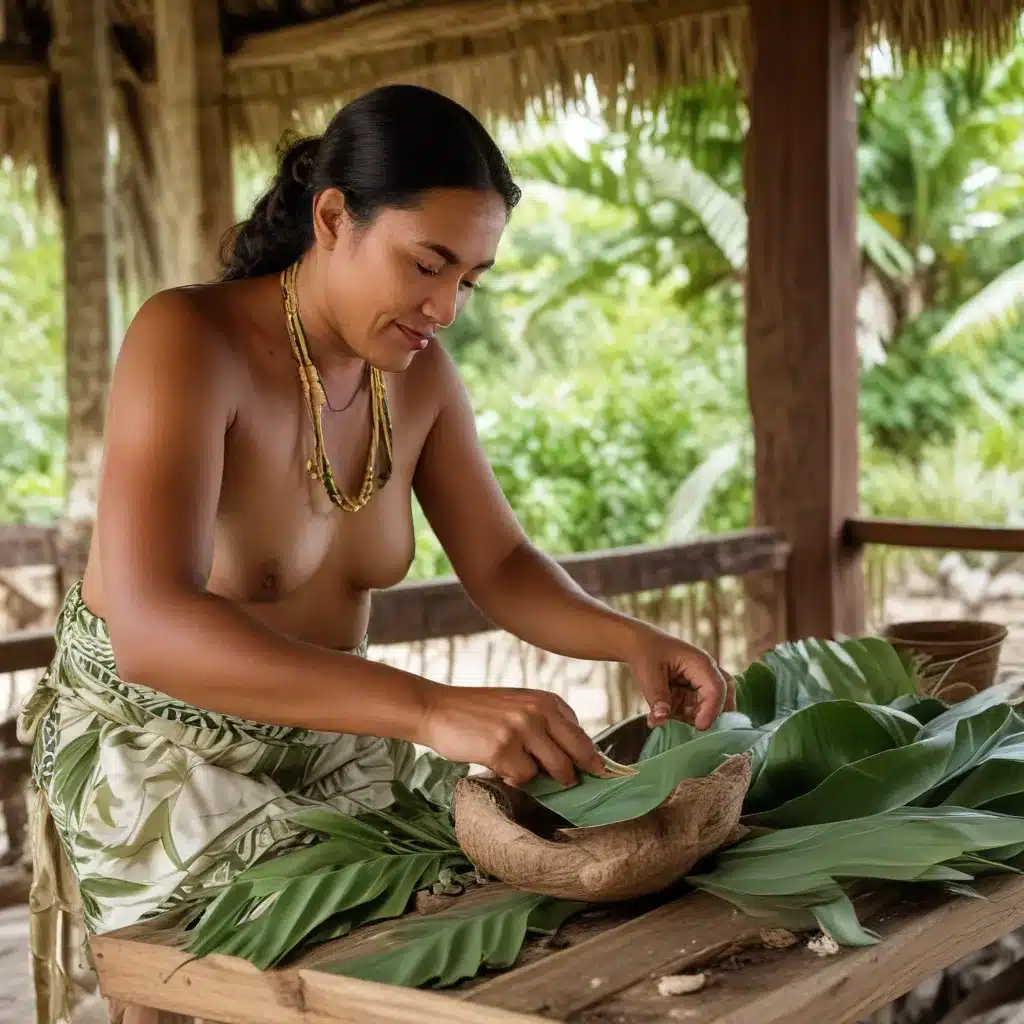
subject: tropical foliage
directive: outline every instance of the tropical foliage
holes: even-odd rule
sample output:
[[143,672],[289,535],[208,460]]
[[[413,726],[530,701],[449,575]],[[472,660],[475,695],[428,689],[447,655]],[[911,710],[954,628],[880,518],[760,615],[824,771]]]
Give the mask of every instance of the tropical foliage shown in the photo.
[[[977,876],[1024,867],[1024,718],[993,689],[955,706],[918,694],[913,671],[885,641],[870,639],[840,643],[813,641],[779,646],[737,678],[738,712],[722,715],[708,733],[677,722],[653,731],[631,776],[583,777],[569,788],[541,776],[526,791],[573,826],[593,826],[634,819],[660,805],[682,779],[708,775],[730,755],[749,754],[753,768],[742,819],[750,834],[699,864],[687,882],[733,903],[746,913],[798,930],[819,928],[844,945],[871,945],[879,938],[860,923],[848,894],[849,883],[866,879],[945,886],[964,893]],[[299,813],[321,841],[302,850],[267,860],[243,873],[194,916],[189,948],[196,956],[227,952],[268,968],[309,946],[376,921],[398,918],[327,968],[338,973],[410,986],[454,984],[487,966],[510,966],[529,933],[549,933],[583,904],[473,883],[472,866],[458,848],[449,812],[400,788],[392,809],[351,817],[321,806]],[[403,917],[416,891],[458,892],[471,888],[442,913]]]
[[[485,446],[507,495],[532,536],[550,552],[570,552],[746,526],[751,518],[752,446],[747,406],[742,327],[746,245],[742,160],[746,113],[739,91],[726,83],[673,93],[656,110],[636,109],[610,127],[600,109],[508,137],[508,147],[527,194],[508,227],[498,265],[445,338],[468,378]],[[1019,516],[1004,477],[1024,472],[1024,329],[1017,321],[1024,215],[1021,83],[1024,49],[999,62],[890,76],[879,66],[860,89],[861,419],[864,430],[863,489],[867,512],[921,516],[940,506],[948,519],[1003,521]],[[39,520],[58,514],[63,488],[63,392],[61,256],[55,213],[36,202],[32,178],[9,167],[0,178],[0,311],[4,352],[0,398],[0,519]],[[417,575],[429,577],[450,568],[417,510]],[[265,182],[267,167],[243,153],[236,166],[240,209],[245,208]],[[953,469],[974,482],[968,490],[948,486]]]

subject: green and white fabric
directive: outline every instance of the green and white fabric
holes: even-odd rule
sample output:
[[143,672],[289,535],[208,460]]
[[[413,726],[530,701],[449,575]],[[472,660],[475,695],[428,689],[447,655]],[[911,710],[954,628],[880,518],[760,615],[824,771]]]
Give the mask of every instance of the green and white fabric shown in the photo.
[[[70,1020],[68,981],[81,968],[68,961],[67,938],[72,921],[59,928],[53,914],[82,914],[78,929],[89,935],[122,927],[169,910],[209,886],[222,884],[255,861],[309,842],[313,836],[287,819],[299,807],[328,805],[348,813],[391,803],[391,782],[398,780],[437,801],[449,802],[455,781],[467,769],[429,754],[420,755],[406,742],[267,725],[200,709],[119,677],[106,623],[87,609],[77,583],[67,595],[56,624],[56,658],[27,700],[19,722],[19,738],[33,746],[33,783],[39,795],[33,829],[34,885],[32,942],[39,1000],[52,1006],[37,1018],[46,1024]],[[77,885],[77,894],[67,892],[67,866]]]

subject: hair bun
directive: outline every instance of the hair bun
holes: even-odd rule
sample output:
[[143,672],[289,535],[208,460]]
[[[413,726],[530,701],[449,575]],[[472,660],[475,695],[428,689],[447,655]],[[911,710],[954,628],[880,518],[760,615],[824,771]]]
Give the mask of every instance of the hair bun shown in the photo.
[[282,156],[280,179],[286,180],[291,179],[305,190],[310,187],[313,176],[314,167],[320,151],[321,136],[301,138],[292,144]]

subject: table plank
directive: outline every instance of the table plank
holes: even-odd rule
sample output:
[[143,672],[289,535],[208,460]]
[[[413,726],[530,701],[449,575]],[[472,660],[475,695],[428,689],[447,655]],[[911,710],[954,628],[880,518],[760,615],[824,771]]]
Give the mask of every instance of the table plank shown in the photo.
[[685,1020],[690,1024],[805,1024],[809,1021],[826,1021],[830,1024],[852,1024],[907,992],[923,980],[1024,925],[1024,877],[1014,875],[980,881],[976,887],[987,899],[947,898],[935,889],[916,893],[885,910],[871,924],[884,938],[878,946],[843,951],[833,957],[819,958],[802,943],[787,950],[764,951],[744,962],[743,955],[711,967],[706,989],[688,996],[666,997],[658,995],[655,975],[570,1019],[578,1024],[608,1024],[611,1020],[640,1024]]
[[[573,933],[581,938],[571,947],[560,951],[529,950],[523,966],[458,991],[441,994],[372,983],[326,973],[315,968],[353,955],[356,946],[376,942],[374,927],[322,947],[291,968],[262,972],[241,959],[216,955],[193,961],[182,951],[183,934],[153,921],[94,938],[93,948],[103,993],[118,1000],[232,1024],[361,1024],[365,1020],[402,1024],[441,1020],[455,1024],[510,1024],[562,1020],[591,1024],[627,1021],[631,1024],[683,1019],[699,1024],[782,1024],[824,1019],[834,1024],[853,1021],[911,989],[919,981],[1024,924],[1024,877],[1005,876],[978,884],[988,899],[946,898],[934,888],[908,896],[889,886],[858,895],[858,912],[884,935],[881,945],[820,960],[801,946],[785,951],[765,951],[761,939],[762,923],[743,916],[722,900],[695,892],[624,922],[615,918],[582,923]],[[697,969],[709,968],[713,983],[698,995],[670,998],[657,995],[656,980],[660,975]],[[484,892],[462,898],[484,898]]]
[[682,898],[522,968],[516,969],[467,991],[466,1000],[520,1012],[540,1014],[549,1019],[564,1020],[575,1011],[594,1004],[648,976],[653,971],[665,973],[708,960],[730,948],[759,941],[763,924],[744,916],[723,900],[697,891]]
[[[709,894],[694,891],[666,905],[527,966],[512,971],[476,987],[466,993],[469,1000],[524,1013],[540,1014],[548,1019],[565,1020],[585,1008],[599,1004],[644,979],[693,970],[729,952],[762,945],[766,923],[744,915],[727,902]],[[890,888],[862,892],[856,900],[861,920],[868,920],[899,897],[897,891]]]
[[447,1024],[543,1024],[543,1019],[464,1003],[443,994],[374,983],[301,968],[262,971],[240,958],[215,955],[196,960],[180,949],[181,935],[168,930],[157,934],[143,924],[97,936],[91,942],[102,995],[122,1002],[229,1024],[367,1024],[431,1024],[442,1019]]

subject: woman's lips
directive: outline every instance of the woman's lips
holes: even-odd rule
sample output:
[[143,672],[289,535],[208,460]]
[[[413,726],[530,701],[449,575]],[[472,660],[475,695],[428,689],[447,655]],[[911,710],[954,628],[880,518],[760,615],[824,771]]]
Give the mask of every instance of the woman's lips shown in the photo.
[[396,325],[409,342],[410,346],[415,350],[421,350],[425,348],[433,336],[423,332],[417,331],[402,324],[396,323]]

